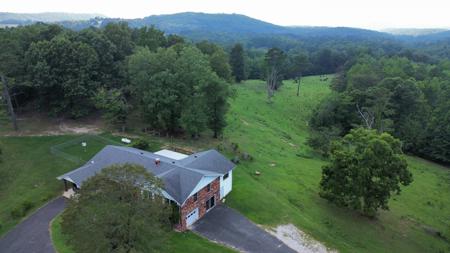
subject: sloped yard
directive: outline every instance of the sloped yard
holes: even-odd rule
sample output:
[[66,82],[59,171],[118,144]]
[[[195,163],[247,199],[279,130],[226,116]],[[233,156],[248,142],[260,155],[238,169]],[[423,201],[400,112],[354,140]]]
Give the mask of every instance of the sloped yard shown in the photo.
[[[302,82],[299,97],[296,96],[296,85],[292,82],[286,82],[276,94],[272,104],[267,103],[264,83],[260,81],[250,81],[237,85],[237,96],[232,103],[225,135],[229,142],[237,143],[241,152],[246,152],[254,157],[254,161],[241,163],[235,173],[233,190],[226,203],[236,209],[257,223],[275,227],[280,224],[293,224],[329,247],[344,252],[445,252],[450,250],[448,239],[450,234],[450,169],[413,157],[408,158],[415,181],[408,187],[404,188],[400,196],[394,196],[390,202],[391,211],[382,211],[377,219],[373,220],[362,217],[358,214],[329,204],[318,196],[318,186],[321,175],[321,167],[325,162],[317,157],[304,143],[308,135],[308,119],[315,105],[330,92],[327,82],[320,81],[319,77],[305,77]],[[439,236],[437,232],[441,233],[446,239]]]

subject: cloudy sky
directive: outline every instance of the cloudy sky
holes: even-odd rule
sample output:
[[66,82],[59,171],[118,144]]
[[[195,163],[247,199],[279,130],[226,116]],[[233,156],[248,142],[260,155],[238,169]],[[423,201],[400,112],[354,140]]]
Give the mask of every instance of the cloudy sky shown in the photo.
[[97,13],[111,17],[132,18],[139,18],[154,14],[168,14],[187,11],[213,13],[238,13],[280,25],[346,26],[376,29],[389,28],[406,28],[410,27],[425,28],[450,28],[450,0],[370,0],[286,0],[145,0],[22,0],[0,0],[0,12],[19,12],[23,13],[50,12]]

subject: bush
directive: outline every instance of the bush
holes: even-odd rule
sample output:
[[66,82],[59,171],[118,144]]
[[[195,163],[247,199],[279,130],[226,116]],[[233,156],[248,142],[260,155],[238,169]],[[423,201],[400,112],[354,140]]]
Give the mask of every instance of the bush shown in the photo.
[[138,149],[147,150],[149,147],[150,146],[148,141],[141,139],[136,140],[134,143],[133,142],[131,146]]

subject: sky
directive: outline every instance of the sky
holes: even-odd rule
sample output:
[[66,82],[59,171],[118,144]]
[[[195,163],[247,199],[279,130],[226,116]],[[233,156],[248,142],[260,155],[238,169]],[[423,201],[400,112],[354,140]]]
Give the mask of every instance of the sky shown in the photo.
[[139,18],[156,14],[169,14],[189,11],[211,13],[238,13],[279,25],[298,26],[344,26],[374,29],[395,28],[450,28],[450,0],[367,0],[244,0],[119,0],[0,0],[0,12],[16,12],[25,13],[48,12],[96,13],[105,15],[109,17],[132,18]]

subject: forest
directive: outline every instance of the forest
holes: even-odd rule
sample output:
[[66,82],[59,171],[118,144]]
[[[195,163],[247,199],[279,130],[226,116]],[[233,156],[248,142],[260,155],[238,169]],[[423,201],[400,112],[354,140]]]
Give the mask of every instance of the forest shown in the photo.
[[[282,80],[296,79],[300,86],[302,76],[317,74],[337,73],[332,83],[333,93],[316,108],[310,121],[311,135],[307,142],[326,157],[329,153],[331,141],[345,135],[353,128],[361,126],[389,133],[402,140],[404,151],[443,163],[450,163],[450,62],[447,56],[448,52],[444,42],[432,44],[424,49],[420,44],[409,46],[380,38],[369,40],[345,38],[337,35],[321,41],[312,37],[300,40],[284,36],[252,38],[250,42],[232,45],[218,44],[207,41],[194,42],[175,34],[168,35],[154,27],[131,28],[126,22],[111,22],[101,28],[90,28],[74,31],[55,24],[37,24],[0,30],[0,70],[5,79],[7,89],[12,101],[12,109],[45,112],[54,117],[80,118],[95,112],[101,112],[106,121],[113,127],[123,130],[130,114],[138,113],[147,126],[146,130],[164,134],[187,134],[195,138],[208,129],[218,138],[226,124],[225,116],[228,108],[228,102],[233,96],[233,83],[249,79],[262,79],[268,82],[269,99],[282,84]],[[9,106],[5,102],[2,108],[4,117]]]

